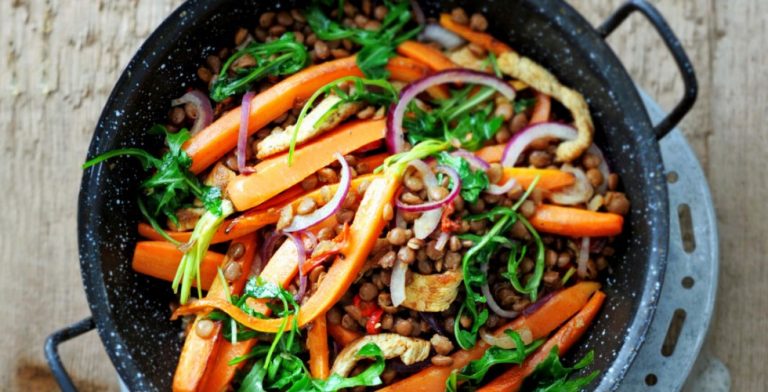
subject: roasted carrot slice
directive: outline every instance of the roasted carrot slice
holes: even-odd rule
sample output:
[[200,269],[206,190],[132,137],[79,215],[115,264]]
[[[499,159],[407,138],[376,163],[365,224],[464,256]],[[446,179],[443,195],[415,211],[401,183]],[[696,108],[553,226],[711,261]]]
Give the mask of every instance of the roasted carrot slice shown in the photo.
[[496,163],[501,161],[503,156],[504,151],[507,145],[504,144],[498,144],[481,148],[475,152],[475,155],[489,163]]
[[520,168],[516,167],[514,168],[504,168],[503,172],[502,183],[506,182],[509,178],[514,178],[525,190],[531,185],[537,176],[539,180],[536,188],[549,191],[572,185],[575,180],[572,174],[562,171],[554,169],[546,169]]
[[420,43],[420,42],[409,40],[400,44],[397,48],[397,52],[404,56],[424,63],[434,71],[442,71],[448,69],[461,68],[452,61],[440,51],[431,46]]
[[[304,301],[298,315],[298,327],[304,326],[329,310],[344,294],[356,279],[377,239],[387,221],[384,217],[385,209],[391,208],[394,195],[400,184],[399,176],[386,175],[374,177],[367,189],[358,209],[351,227],[347,247],[341,252],[343,257],[336,258],[317,290],[317,294],[313,295]],[[173,315],[177,316],[196,313],[211,308],[218,308],[249,328],[257,331],[274,333],[280,330],[284,318],[260,319],[249,315],[226,301],[206,298],[178,308]]]
[[[254,133],[307,99],[320,88],[337,79],[348,76],[363,76],[356,64],[356,60],[354,56],[323,63],[306,69],[284,79],[267,90],[257,95],[251,102],[248,135]],[[190,170],[194,173],[200,173],[232,150],[236,145],[240,122],[240,108],[235,108],[222,116],[185,143],[184,149],[192,159]],[[408,82],[420,79],[428,73],[429,69],[421,63],[398,57],[391,59],[387,67],[393,79]]]
[[363,336],[361,333],[346,328],[339,324],[335,324],[328,322],[327,325],[328,334],[333,338],[335,342],[341,346],[345,346]]
[[328,333],[326,323],[326,316],[322,315],[314,320],[310,326],[307,335],[307,348],[309,352],[309,366],[312,377],[319,379],[326,379],[330,374],[329,352],[328,343]]
[[[214,323],[213,331],[206,336],[201,336],[195,331],[200,322],[211,322],[206,320],[206,315],[200,314],[196,318],[191,330],[187,335],[180,356],[174,376],[172,387],[173,391],[197,391],[210,359],[217,348],[218,341],[222,338],[219,333],[222,326],[219,322]],[[247,273],[243,273],[240,277],[231,283],[231,288],[219,279],[214,280],[205,298],[226,299],[230,290],[235,293],[240,293],[247,279]],[[230,247],[243,246],[245,251],[237,262],[241,263],[242,270],[249,271],[255,254],[257,245],[256,234],[252,233],[244,237],[239,238],[233,241]],[[221,263],[230,262],[229,255]]]
[[455,33],[468,41],[476,44],[482,47],[498,56],[503,53],[513,51],[513,49],[501,41],[488,34],[475,31],[468,27],[454,22],[449,14],[441,14],[440,19],[440,24],[445,28]]
[[604,212],[596,212],[583,209],[544,204],[537,207],[534,215],[530,218],[530,222],[537,231],[552,234],[575,237],[599,237],[614,236],[622,233],[623,223],[623,216],[617,214]]
[[[137,272],[171,282],[174,278],[183,254],[176,246],[166,241],[139,241],[136,245],[134,252],[132,263],[132,268]],[[207,291],[210,287],[217,274],[217,268],[223,261],[224,255],[210,251],[209,250],[200,265],[200,277],[202,289]],[[196,281],[193,281],[193,285],[196,285]]]
[[564,325],[544,344],[521,365],[512,367],[478,390],[480,392],[517,392],[521,387],[525,378],[532,374],[538,364],[545,360],[553,348],[557,346],[558,353],[561,357],[583,336],[597,315],[606,297],[603,292],[597,291],[586,305],[571,319]]
[[[598,291],[600,284],[593,282],[581,282],[556,294],[533,313],[518,318],[496,330],[495,335],[500,336],[508,329],[515,331],[524,336],[530,336],[533,340],[545,337],[576,313],[585,305],[594,292]],[[490,346],[483,341],[479,341],[471,350],[461,350],[451,355],[453,362],[451,366],[431,366],[407,378],[379,390],[381,392],[397,392],[401,391],[418,392],[441,392],[445,390],[445,383],[451,372],[467,365],[470,361],[479,359]]]
[[333,153],[338,152],[344,154],[352,152],[364,145],[384,137],[386,126],[384,119],[371,121],[358,121],[346,124],[331,132],[300,148],[295,151],[293,164],[289,166],[285,153],[265,160],[255,166],[256,173],[252,175],[239,175],[230,182],[227,188],[227,192],[236,209],[242,211],[257,206],[331,163],[335,160]]
[[531,119],[529,123],[532,124],[547,122],[550,120],[551,106],[551,97],[547,95],[540,92],[536,92],[536,99],[534,107],[532,112]]
[[[256,338],[234,343],[222,340],[217,355],[208,367],[201,383],[201,391],[224,391],[232,380],[237,370],[243,366],[244,362],[234,365],[229,365],[230,361],[249,353],[256,343]],[[282,287],[287,287],[298,273],[298,269],[296,248],[292,241],[285,241],[275,252],[265,266],[259,276],[266,281],[271,282]],[[337,223],[334,215],[310,229],[315,233],[326,227],[334,227]],[[271,309],[266,306],[264,302],[252,301],[249,306],[256,311],[267,315],[271,314]]]

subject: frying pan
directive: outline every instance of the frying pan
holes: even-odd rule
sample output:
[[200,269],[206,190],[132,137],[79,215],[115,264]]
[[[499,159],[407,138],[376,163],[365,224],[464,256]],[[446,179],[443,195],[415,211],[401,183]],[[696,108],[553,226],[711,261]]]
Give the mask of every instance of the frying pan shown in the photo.
[[[596,29],[571,7],[560,0],[526,0],[450,1],[424,0],[421,7],[431,17],[460,5],[470,12],[481,11],[489,18],[489,32],[552,71],[561,80],[584,94],[590,105],[596,126],[596,140],[605,153],[612,169],[618,173],[633,205],[604,289],[609,298],[593,328],[571,354],[579,357],[589,349],[595,349],[595,361],[589,370],[602,369],[601,375],[591,386],[602,392],[617,388],[641,344],[655,309],[666,261],[669,228],[667,190],[657,141],[680,121],[696,100],[697,84],[691,63],[674,34],[655,8],[641,0],[628,1]],[[58,357],[57,345],[95,327],[119,375],[131,390],[169,390],[181,343],[179,323],[169,321],[169,305],[174,299],[168,284],[133,272],[129,266],[137,236],[137,189],[144,172],[134,160],[122,159],[83,172],[78,215],[79,249],[82,277],[92,316],[51,335],[46,342],[46,354],[53,372],[64,391],[75,390]],[[167,113],[170,99],[180,96],[188,87],[199,85],[195,69],[215,50],[229,45],[238,26],[254,26],[261,11],[303,6],[301,1],[264,2],[256,0],[189,0],[172,13],[145,42],[123,72],[107,102],[93,135],[88,157],[128,145],[158,150],[163,140],[144,131]],[[660,35],[677,64],[685,87],[683,98],[662,122],[652,126],[631,78],[604,39],[635,10],[644,15]]]

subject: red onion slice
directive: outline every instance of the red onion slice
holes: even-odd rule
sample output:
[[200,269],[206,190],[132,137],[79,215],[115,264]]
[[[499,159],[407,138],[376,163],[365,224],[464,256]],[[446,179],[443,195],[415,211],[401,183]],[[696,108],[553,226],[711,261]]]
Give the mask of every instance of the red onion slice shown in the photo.
[[255,96],[254,91],[248,91],[242,96],[241,111],[241,118],[238,137],[236,153],[237,157],[238,171],[242,174],[248,175],[255,171],[251,168],[246,167],[246,151],[247,144],[251,102]]
[[408,265],[404,263],[398,258],[395,262],[391,273],[390,284],[390,291],[392,304],[396,307],[403,303],[406,298],[405,288],[406,278],[406,274],[408,269]]
[[485,85],[495,89],[511,101],[515,99],[516,91],[509,83],[493,75],[477,71],[462,69],[456,70],[447,70],[435,73],[412,83],[405,87],[400,94],[399,101],[391,106],[387,118],[387,132],[386,139],[388,150],[392,153],[402,152],[405,141],[402,124],[408,105],[414,98],[431,87],[447,83],[464,83]]
[[588,152],[600,158],[600,164],[598,165],[598,169],[601,173],[603,178],[603,182],[597,187],[596,191],[600,194],[605,194],[607,189],[608,179],[610,174],[610,170],[604,155],[600,149],[597,145],[593,143],[586,152]]
[[578,274],[582,277],[586,276],[587,272],[587,266],[589,258],[590,237],[583,237],[577,260],[577,270]]
[[435,244],[435,249],[439,251],[442,251],[445,247],[448,241],[450,236],[449,233],[443,232],[441,232]]
[[493,184],[489,184],[485,192],[490,194],[497,195],[501,195],[505,194],[516,186],[518,181],[514,178],[509,178],[508,181],[501,185]]
[[178,106],[183,104],[190,103],[195,107],[197,113],[197,117],[190,131],[193,136],[195,134],[209,125],[213,122],[213,111],[211,103],[207,96],[199,90],[191,90],[180,97],[171,101],[171,106]]
[[489,284],[487,280],[487,275],[489,267],[487,263],[481,264],[481,270],[486,276],[486,282],[482,285],[481,290],[486,299],[486,303],[491,310],[499,316],[503,318],[513,319],[519,315],[519,312],[508,310],[502,309],[496,301],[490,291]]
[[454,156],[459,156],[465,159],[469,164],[472,168],[481,170],[486,171],[490,168],[490,164],[481,158],[466,150],[462,149],[458,149],[450,154]]
[[449,51],[457,48],[465,42],[461,37],[437,24],[428,24],[420,35],[420,39],[424,41],[436,42]]
[[461,181],[458,173],[451,167],[441,165],[437,166],[436,170],[445,174],[450,178],[453,187],[449,193],[443,200],[431,201],[415,205],[404,204],[398,197],[395,201],[398,208],[408,212],[422,212],[434,210],[453,201],[458,195],[461,189]]
[[594,190],[586,175],[583,170],[574,167],[569,164],[564,164],[560,169],[561,171],[573,174],[574,175],[575,183],[557,192],[555,192],[549,195],[549,199],[558,204],[563,205],[576,205],[588,202],[594,193]]
[[442,215],[442,208],[437,208],[423,212],[421,216],[414,221],[413,231],[414,233],[414,237],[421,240],[425,239],[438,228]]
[[425,25],[426,21],[425,15],[422,9],[417,0],[411,0],[410,3],[414,20],[420,25]]
[[535,140],[542,138],[555,138],[565,140],[572,140],[577,138],[577,131],[572,126],[559,123],[549,122],[530,125],[513,136],[506,146],[503,154],[501,163],[505,167],[514,167],[519,157],[526,148]]
[[342,155],[337,152],[334,155],[341,165],[341,178],[336,192],[331,200],[322,207],[307,215],[296,215],[293,219],[292,223],[287,227],[282,230],[285,232],[294,232],[306,229],[326,219],[337,212],[340,208],[348,193],[351,182],[351,175],[349,165]]
[[293,241],[295,245],[297,250],[298,260],[297,259],[299,278],[299,290],[294,296],[295,301],[300,302],[306,293],[308,281],[306,274],[303,273],[303,266],[306,259],[306,250],[303,242],[298,236],[291,233],[285,233],[285,235]]

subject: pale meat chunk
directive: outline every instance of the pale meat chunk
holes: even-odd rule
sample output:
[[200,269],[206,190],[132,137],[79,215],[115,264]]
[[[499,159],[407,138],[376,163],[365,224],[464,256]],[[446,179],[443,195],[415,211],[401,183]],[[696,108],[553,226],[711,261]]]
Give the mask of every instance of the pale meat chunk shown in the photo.
[[406,365],[408,365],[425,360],[429,355],[431,347],[431,342],[422,339],[407,337],[392,333],[384,333],[380,334],[363,336],[346,346],[338,355],[330,372],[345,377],[353,370],[359,359],[357,355],[361,348],[370,343],[376,344],[382,352],[385,359],[391,359],[397,357]]
[[462,281],[462,273],[458,271],[447,271],[441,274],[423,275],[413,272],[411,284],[406,285],[406,297],[401,306],[418,311],[433,312],[438,312],[448,309],[457,296],[459,286]]

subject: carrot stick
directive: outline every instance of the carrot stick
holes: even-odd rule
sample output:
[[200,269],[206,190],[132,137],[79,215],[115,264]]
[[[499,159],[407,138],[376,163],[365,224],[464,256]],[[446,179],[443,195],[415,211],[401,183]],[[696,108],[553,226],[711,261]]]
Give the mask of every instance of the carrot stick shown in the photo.
[[599,290],[580,311],[564,325],[543,345],[520,366],[514,366],[478,390],[478,392],[517,392],[521,387],[525,378],[532,374],[536,367],[547,358],[552,349],[556,346],[560,356],[564,355],[575,343],[579,341],[597,315],[605,299],[605,294]]
[[455,33],[468,41],[476,44],[482,47],[498,56],[503,53],[513,51],[512,48],[488,34],[475,31],[466,26],[454,22],[449,14],[441,14],[440,19],[440,24],[445,28]]
[[[395,193],[400,183],[399,177],[393,175],[375,176],[368,187],[357,211],[351,227],[347,245],[331,266],[316,292],[321,294],[315,294],[304,301],[298,315],[298,326],[302,327],[326,312],[340,299],[353,283],[357,277],[384,226],[388,221],[383,218],[385,208],[390,208]],[[174,312],[174,316],[196,313],[211,308],[220,309],[248,328],[262,332],[276,333],[281,327],[284,318],[262,319],[250,316],[227,301],[207,298],[181,307]],[[290,316],[288,322],[292,322]]]
[[540,232],[575,237],[601,237],[618,235],[622,232],[623,220],[622,216],[614,213],[596,212],[583,209],[543,204],[536,208],[536,213],[530,218],[530,222],[534,228]]
[[537,188],[549,191],[561,188],[565,186],[572,185],[575,181],[573,175],[567,172],[554,169],[546,169],[520,168],[516,167],[514,168],[504,168],[501,183],[504,183],[511,178],[514,178],[525,190],[531,185],[536,177],[539,177],[539,181],[536,186]]
[[[227,389],[237,370],[243,366],[244,362],[234,365],[229,365],[230,361],[249,353],[257,342],[256,338],[243,341],[239,341],[233,344],[229,341],[221,341],[219,350],[216,357],[212,360],[201,383],[200,391],[222,391]],[[264,280],[286,288],[298,273],[298,269],[296,248],[292,241],[285,241],[275,252],[265,266],[260,275]],[[338,223],[334,215],[309,230],[316,234],[320,230],[326,227],[333,227]],[[267,315],[271,314],[271,309],[266,306],[266,302],[254,301],[248,304],[256,311]]]
[[401,55],[424,63],[434,71],[442,71],[447,69],[460,68],[458,66],[440,51],[431,46],[420,43],[416,41],[409,40],[400,44],[397,48],[397,52]]
[[551,97],[547,95],[540,92],[536,92],[536,100],[533,109],[531,117],[530,124],[535,124],[544,122],[548,122],[550,120],[551,106]]
[[[259,209],[285,205],[287,203],[296,199],[307,192],[307,191],[302,188],[301,184],[297,184],[263,203],[259,207]],[[389,154],[382,153],[360,158],[356,166],[366,165],[370,171],[380,166]]]
[[[531,314],[519,317],[495,331],[495,336],[502,336],[507,329],[515,331],[524,336],[529,335],[533,340],[545,337],[582,308],[587,302],[592,294],[599,289],[599,284],[594,282],[581,282],[556,294],[539,308]],[[490,346],[481,340],[471,350],[461,350],[451,355],[453,362],[451,366],[431,366],[407,378],[379,390],[379,392],[397,392],[401,391],[418,392],[436,392],[445,390],[445,383],[452,371],[466,366],[470,361],[479,359]]]
[[[310,67],[284,79],[267,90],[257,95],[251,102],[249,120],[248,135],[254,133],[311,96],[316,90],[337,79],[348,76],[363,76],[356,64],[355,56],[351,56]],[[192,159],[191,171],[196,174],[201,172],[222,157],[236,146],[241,114],[239,107],[226,113],[185,143],[184,149]],[[387,67],[393,79],[410,82],[426,75],[430,71],[425,66],[412,60],[396,57],[391,59]]]
[[497,163],[501,161],[503,156],[504,151],[507,145],[504,144],[498,144],[481,148],[475,152],[476,156],[490,163]]
[[[247,226],[237,227],[227,231],[233,220],[229,219],[224,221],[215,234],[211,242],[213,244],[227,242],[255,231],[267,225],[275,223],[279,217],[279,209],[267,209],[258,211],[251,216],[251,224]],[[148,224],[141,222],[138,226],[138,234],[145,238],[157,241],[166,240]],[[179,231],[165,231],[174,239],[183,243],[188,242],[193,232],[189,231],[183,232]]]
[[333,153],[347,154],[370,142],[383,138],[386,127],[385,120],[375,120],[371,121],[358,121],[346,124],[308,144],[303,146],[295,151],[293,164],[289,166],[285,153],[263,161],[256,165],[255,169],[256,173],[252,175],[239,175],[231,181],[227,187],[227,192],[236,209],[242,211],[257,206],[324,167],[332,163],[335,159]]
[[336,343],[343,347],[356,340],[363,336],[363,335],[356,331],[351,330],[344,327],[340,324],[335,324],[328,322],[327,325],[328,334],[333,338]]
[[[176,392],[196,391],[208,365],[210,359],[217,348],[218,341],[223,337],[218,335],[222,327],[221,323],[214,323],[213,331],[207,336],[202,337],[195,332],[198,324],[206,319],[207,315],[201,313],[196,318],[191,330],[187,335],[182,349],[173,380],[172,389]],[[243,271],[249,271],[256,251],[256,234],[254,233],[233,241],[230,247],[244,245],[244,253],[238,261],[231,260],[228,255],[221,263],[239,262]],[[230,287],[219,279],[214,280],[205,298],[227,299],[230,290],[235,293],[240,293],[247,279],[247,273],[242,273],[240,278],[233,281]]]
[[[132,263],[132,267],[136,272],[171,282],[174,278],[183,254],[176,246],[166,241],[139,241],[136,245],[134,252]],[[217,273],[217,268],[223,261],[224,255],[210,251],[206,255],[201,263],[200,270],[200,274],[202,289],[207,291],[215,278]],[[193,285],[197,286],[194,280]]]
[[328,339],[326,316],[322,315],[314,320],[308,331],[307,338],[307,348],[309,352],[309,366],[312,377],[319,379],[326,379],[330,374]]

